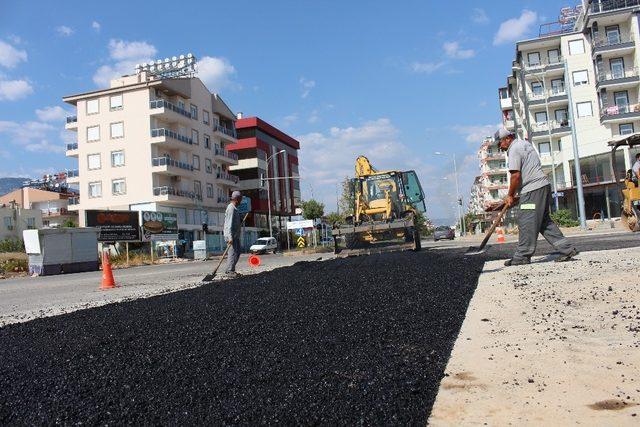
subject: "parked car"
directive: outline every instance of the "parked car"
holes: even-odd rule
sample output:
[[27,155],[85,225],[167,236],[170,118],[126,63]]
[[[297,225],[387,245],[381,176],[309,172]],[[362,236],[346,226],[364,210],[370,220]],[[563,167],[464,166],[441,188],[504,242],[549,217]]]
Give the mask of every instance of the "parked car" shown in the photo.
[[440,226],[435,228],[433,236],[434,237],[434,241],[442,240],[443,239],[454,240],[455,238],[455,230],[450,227],[446,226]]
[[272,251],[275,255],[278,247],[276,239],[272,237],[263,237],[265,238],[260,238],[250,247],[249,252],[256,254],[263,254]]

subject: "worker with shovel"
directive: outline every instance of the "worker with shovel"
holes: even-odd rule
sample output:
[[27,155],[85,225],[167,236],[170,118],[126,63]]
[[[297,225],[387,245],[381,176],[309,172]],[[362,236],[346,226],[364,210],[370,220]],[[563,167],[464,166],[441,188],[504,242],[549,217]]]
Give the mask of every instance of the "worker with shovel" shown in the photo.
[[229,251],[227,265],[225,272],[228,277],[236,277],[240,275],[235,271],[235,268],[240,256],[241,248],[241,244],[240,239],[242,222],[243,220],[242,213],[238,211],[238,206],[242,200],[242,194],[238,191],[234,191],[231,196],[231,200],[225,211],[225,217],[223,231],[225,241],[229,247]]
[[502,128],[495,133],[495,139],[500,149],[507,152],[510,181],[508,195],[495,209],[499,209],[505,207],[510,208],[518,203],[519,192],[519,211],[518,215],[519,241],[516,251],[512,258],[504,262],[506,266],[529,264],[531,258],[535,251],[539,232],[561,255],[554,261],[561,262],[567,261],[578,254],[577,250],[573,247],[550,217],[551,189],[550,183],[542,169],[540,159],[532,144],[516,137],[514,133]]

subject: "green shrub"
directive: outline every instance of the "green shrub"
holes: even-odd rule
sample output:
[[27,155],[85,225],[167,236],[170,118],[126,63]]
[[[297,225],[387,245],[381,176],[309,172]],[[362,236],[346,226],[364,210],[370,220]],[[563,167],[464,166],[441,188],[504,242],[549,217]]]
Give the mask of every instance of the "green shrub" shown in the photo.
[[0,261],[0,273],[11,272],[22,272],[28,270],[28,261],[21,259],[7,259],[9,260]]
[[24,242],[20,239],[6,239],[0,242],[0,252],[24,252],[25,248],[24,247]]
[[560,209],[550,214],[551,218],[558,226],[565,227],[574,227],[579,226],[580,223],[573,216],[572,212],[567,209]]

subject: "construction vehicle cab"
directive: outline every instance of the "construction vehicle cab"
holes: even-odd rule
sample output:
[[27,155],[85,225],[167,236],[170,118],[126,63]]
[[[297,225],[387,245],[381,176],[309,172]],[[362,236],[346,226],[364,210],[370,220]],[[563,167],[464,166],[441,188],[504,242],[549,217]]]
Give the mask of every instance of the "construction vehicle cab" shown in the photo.
[[[628,170],[624,176],[624,180],[621,187],[622,198],[621,215],[621,220],[625,226],[629,228],[632,232],[640,231],[640,188],[638,182],[634,179],[632,170]],[[617,180],[623,175],[623,171],[616,170],[616,152],[618,148],[626,146],[630,148],[640,145],[640,133],[634,133],[608,142],[612,148],[610,160],[612,176]]]
[[377,171],[365,156],[361,156],[356,160],[355,171],[355,178],[350,180],[350,194],[353,200],[354,209],[351,215],[347,216],[345,226],[334,226],[332,233],[334,238],[336,252],[339,252],[338,243],[340,236],[344,238],[347,249],[352,249],[376,242],[393,240],[401,238],[407,243],[412,243],[414,250],[420,250],[420,238],[417,218],[420,213],[425,212],[424,194],[415,171]]

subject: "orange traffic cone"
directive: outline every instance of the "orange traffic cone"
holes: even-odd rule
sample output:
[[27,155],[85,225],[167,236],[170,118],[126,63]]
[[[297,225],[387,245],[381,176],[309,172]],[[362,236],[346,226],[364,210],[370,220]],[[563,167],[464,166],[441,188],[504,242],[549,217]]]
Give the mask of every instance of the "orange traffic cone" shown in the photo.
[[248,259],[249,265],[252,267],[256,267],[260,266],[261,262],[261,260],[258,256],[254,255],[251,255]]
[[108,252],[104,251],[102,254],[102,272],[103,270],[102,278],[102,282],[100,288],[102,290],[111,289],[117,287],[115,282],[111,266]]
[[504,243],[506,242],[503,229],[502,228],[498,228],[497,231],[498,234],[497,243]]

